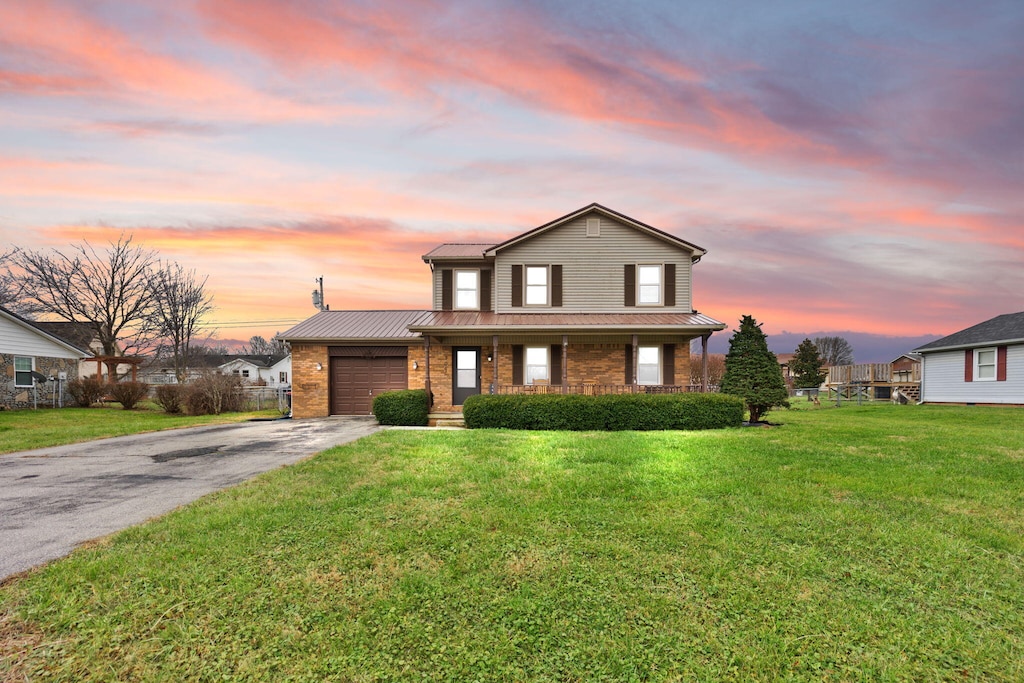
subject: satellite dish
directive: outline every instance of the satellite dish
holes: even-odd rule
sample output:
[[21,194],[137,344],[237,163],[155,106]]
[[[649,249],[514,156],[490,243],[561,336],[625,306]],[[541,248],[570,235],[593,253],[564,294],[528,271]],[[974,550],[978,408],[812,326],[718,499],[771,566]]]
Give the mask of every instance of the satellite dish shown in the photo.
[[31,371],[31,374],[34,380],[38,382],[43,382],[50,381],[48,377],[36,371]]

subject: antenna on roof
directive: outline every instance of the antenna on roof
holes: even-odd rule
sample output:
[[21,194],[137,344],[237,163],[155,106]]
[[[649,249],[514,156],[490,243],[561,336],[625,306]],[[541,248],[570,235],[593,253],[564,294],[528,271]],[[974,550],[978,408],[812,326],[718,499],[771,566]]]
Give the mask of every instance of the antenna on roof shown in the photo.
[[324,301],[323,284],[323,278],[322,276],[314,280],[319,284],[319,289],[312,292],[312,300],[313,306],[321,311],[329,311],[329,305],[325,305]]

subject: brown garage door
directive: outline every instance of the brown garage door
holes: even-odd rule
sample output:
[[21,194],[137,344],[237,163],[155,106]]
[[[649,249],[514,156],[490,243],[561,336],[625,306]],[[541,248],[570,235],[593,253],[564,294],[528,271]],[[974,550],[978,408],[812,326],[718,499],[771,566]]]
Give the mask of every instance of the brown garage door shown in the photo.
[[407,389],[407,360],[405,356],[369,358],[353,357],[331,357],[331,414],[340,415],[371,415],[372,400],[374,396],[385,391],[403,389]]

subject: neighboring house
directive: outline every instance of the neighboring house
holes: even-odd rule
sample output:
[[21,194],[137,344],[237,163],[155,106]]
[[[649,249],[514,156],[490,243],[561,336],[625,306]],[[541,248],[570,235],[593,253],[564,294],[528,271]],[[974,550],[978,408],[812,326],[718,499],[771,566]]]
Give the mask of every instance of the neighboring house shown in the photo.
[[239,376],[244,382],[264,384],[268,386],[289,385],[291,370],[291,356],[270,356],[242,355],[233,358],[217,367],[218,373]]
[[692,300],[692,268],[706,252],[703,248],[595,203],[498,244],[443,244],[422,257],[432,270],[432,311],[323,311],[278,336],[291,343],[293,358],[293,416],[300,417],[369,413],[373,396],[388,389],[427,388],[434,413],[460,412],[465,398],[478,393],[589,393],[701,390],[690,386],[690,340],[700,337],[705,358],[708,337],[726,325],[694,310]]
[[922,358],[921,382],[922,388],[921,401],[927,403],[988,404],[1009,404],[1024,405],[1024,312],[1001,315],[914,349]]
[[[205,371],[238,376],[245,382],[275,387],[289,385],[291,377],[291,355],[246,355],[224,354],[203,354],[195,357],[189,366],[187,379],[195,379]],[[152,384],[176,384],[174,370],[165,359],[148,363],[142,372],[142,381]]]
[[79,361],[88,355],[85,351],[41,329],[37,324],[0,307],[0,408],[29,408],[40,402],[50,403],[58,386],[62,386],[64,381],[78,377]]

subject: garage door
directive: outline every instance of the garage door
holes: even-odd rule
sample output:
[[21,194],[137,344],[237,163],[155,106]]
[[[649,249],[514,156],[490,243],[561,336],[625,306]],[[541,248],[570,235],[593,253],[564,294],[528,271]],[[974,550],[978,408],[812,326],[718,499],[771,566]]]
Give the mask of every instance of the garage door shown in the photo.
[[407,388],[407,357],[392,357],[373,358],[351,357],[331,357],[331,414],[340,415],[370,415],[373,396],[388,390],[403,390]]

